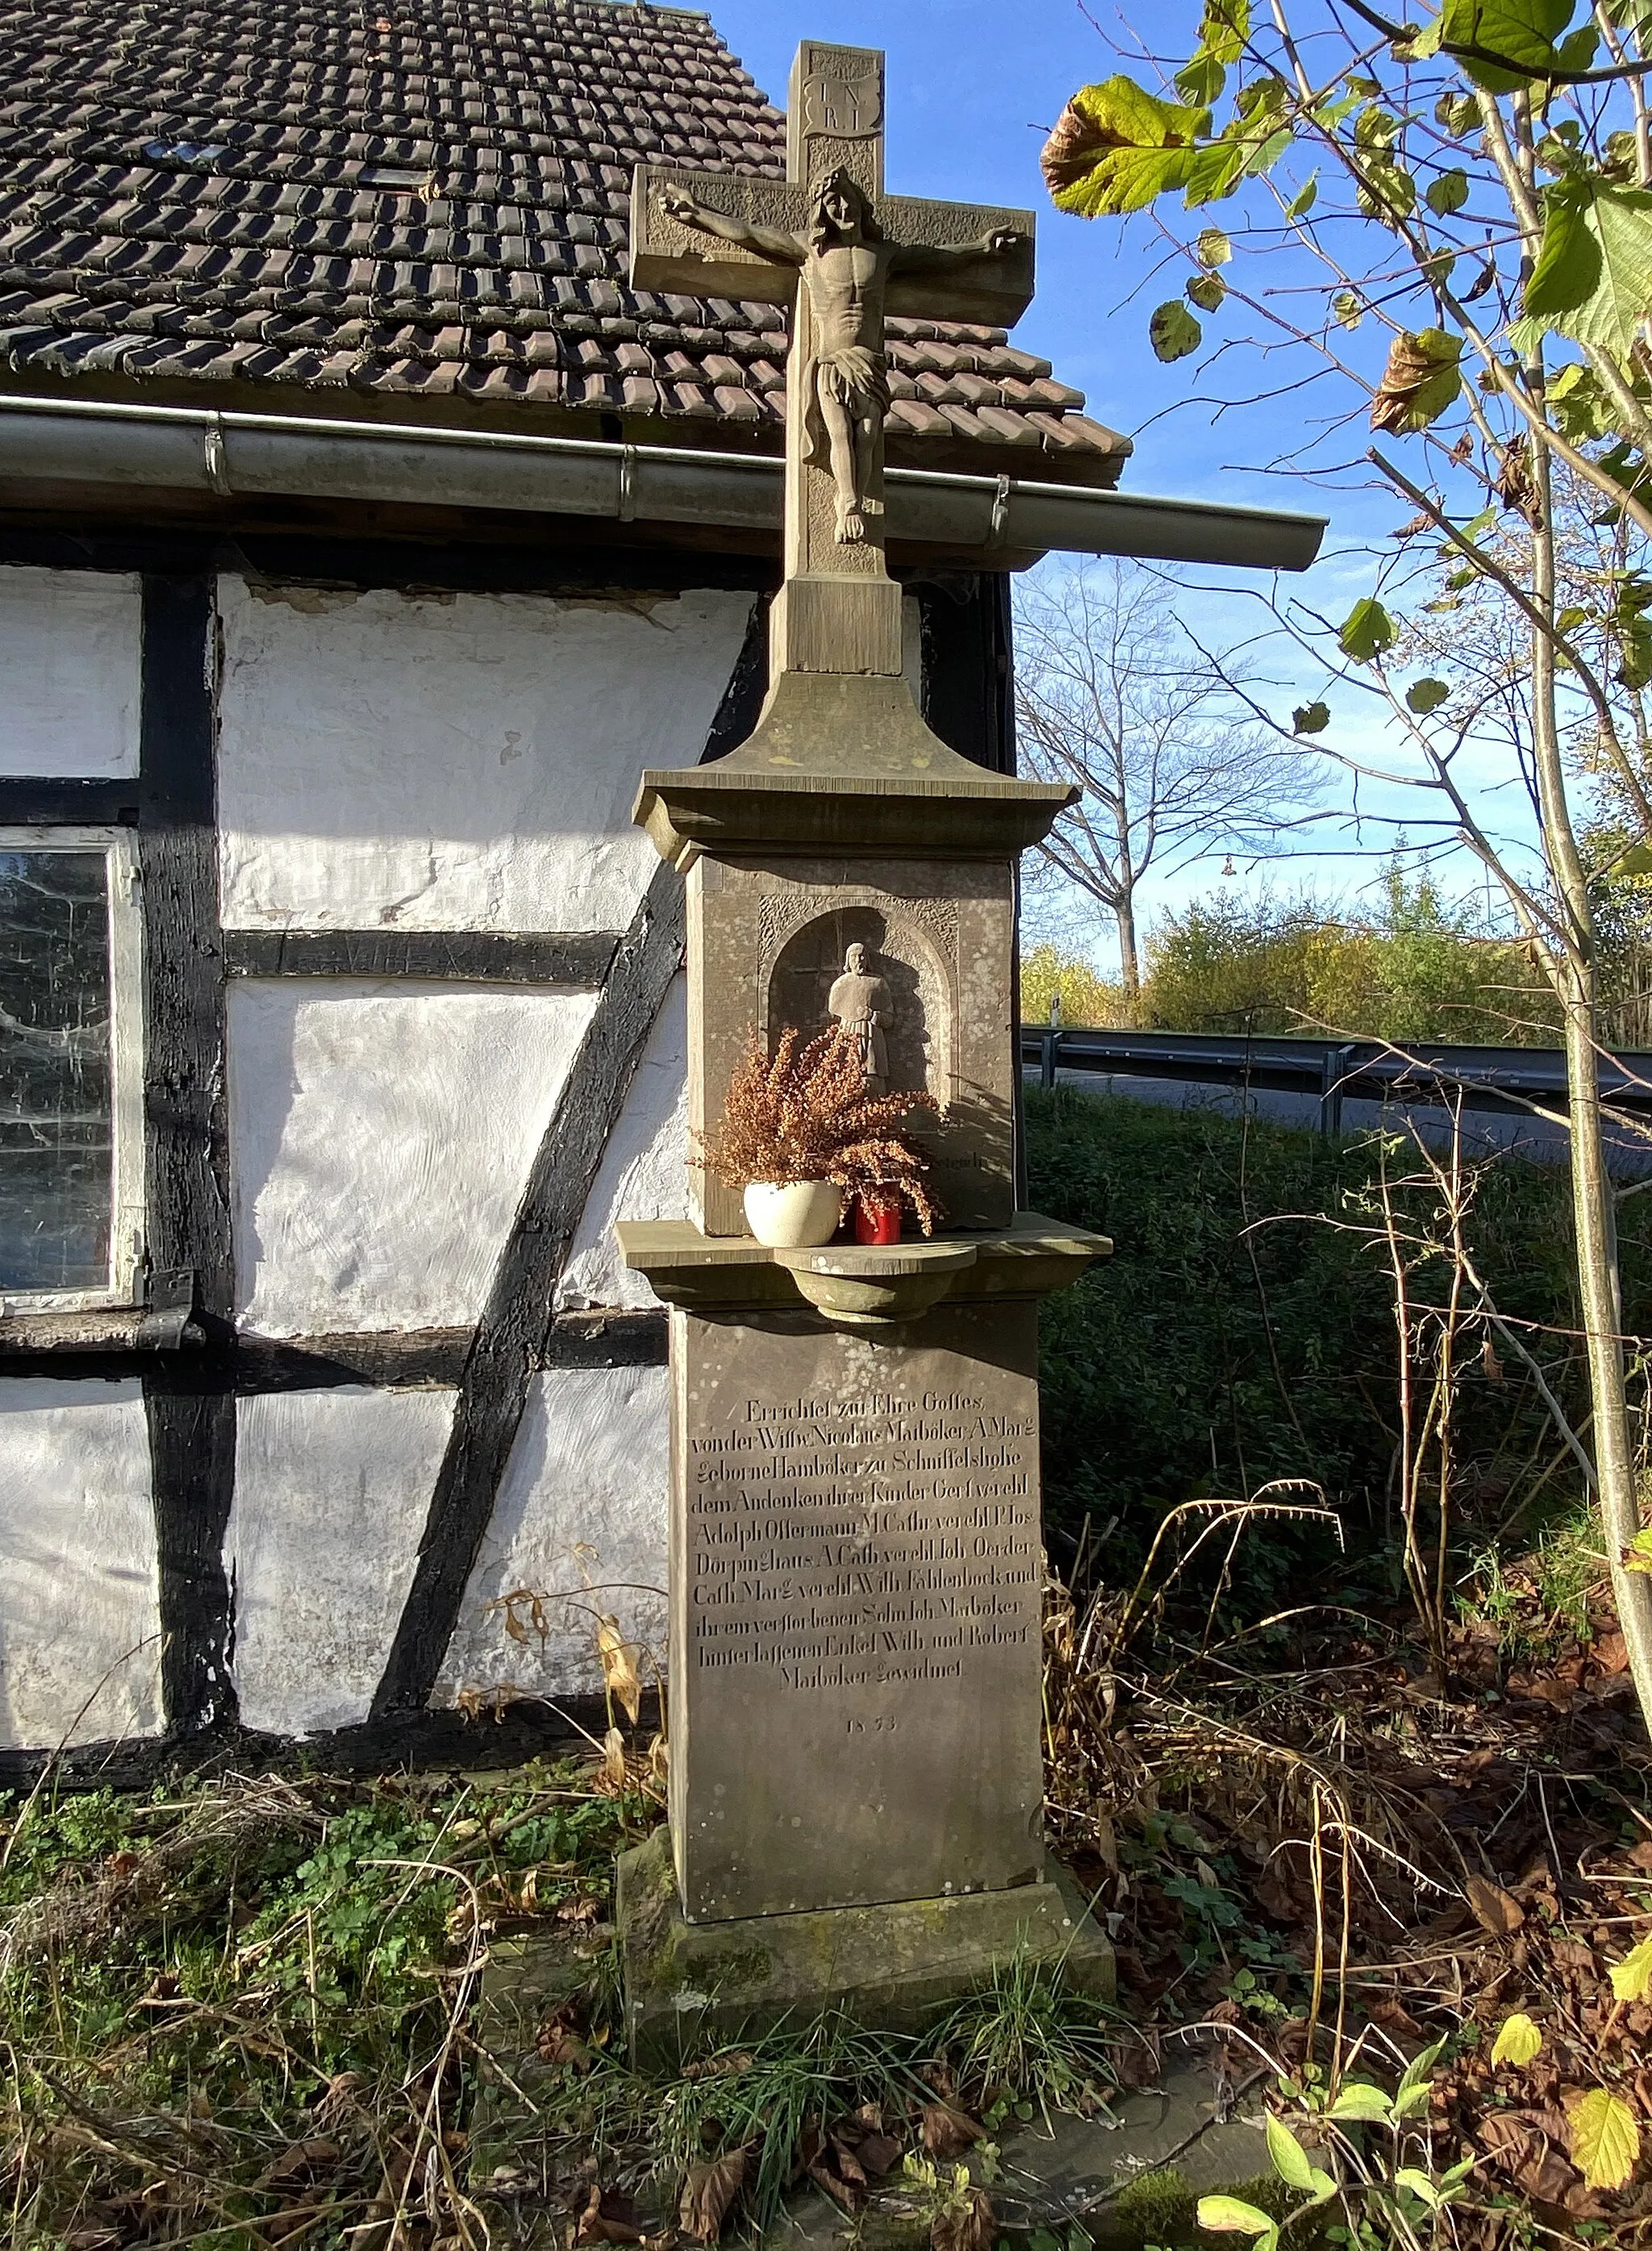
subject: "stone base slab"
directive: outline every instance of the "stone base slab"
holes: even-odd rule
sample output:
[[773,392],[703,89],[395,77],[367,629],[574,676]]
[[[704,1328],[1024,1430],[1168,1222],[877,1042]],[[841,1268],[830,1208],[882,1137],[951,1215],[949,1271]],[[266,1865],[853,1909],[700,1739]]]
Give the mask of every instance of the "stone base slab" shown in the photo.
[[681,1915],[667,1829],[661,1827],[649,1841],[619,1858],[616,1916],[624,1953],[626,2019],[632,2063],[639,2069],[674,2072],[704,2046],[759,2034],[790,2018],[800,2022],[834,2005],[870,2030],[916,2030],[939,2006],[990,1981],[994,1969],[1022,1950],[1037,1963],[1060,1962],[1075,1989],[1109,2001],[1116,1991],[1114,1950],[1069,1875],[1051,1861],[1047,1879],[1017,1888],[867,1906],[690,1923]]

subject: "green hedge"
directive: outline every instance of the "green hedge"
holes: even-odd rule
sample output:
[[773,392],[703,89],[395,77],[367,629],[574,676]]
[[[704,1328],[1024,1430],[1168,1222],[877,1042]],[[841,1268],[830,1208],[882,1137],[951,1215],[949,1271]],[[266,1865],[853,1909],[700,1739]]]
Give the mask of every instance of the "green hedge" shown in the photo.
[[[1046,1511],[1055,1526],[1075,1532],[1087,1513],[1106,1539],[1109,1578],[1133,1567],[1165,1507],[1192,1495],[1250,1493],[1274,1478],[1314,1479],[1341,1513],[1351,1551],[1385,1551],[1394,1530],[1389,1500],[1398,1417],[1396,1334],[1386,1250],[1350,1229],[1371,1224],[1381,1156],[1374,1139],[1341,1142],[1197,1108],[1181,1111],[1062,1089],[1027,1095],[1027,1161],[1033,1208],[1112,1236],[1116,1255],[1047,1306],[1042,1321]],[[1568,1186],[1564,1169],[1501,1158],[1482,1174],[1469,1232],[1476,1264],[1505,1316],[1575,1328]],[[1457,1502],[1471,1520],[1476,1502],[1514,1505],[1528,1454],[1546,1464],[1552,1449],[1530,1385],[1507,1354],[1504,1382],[1475,1366],[1460,1387]],[[1651,1194],[1625,1205],[1622,1247],[1627,1326],[1652,1333]],[[1553,1380],[1578,1411],[1581,1375],[1565,1338],[1541,1338],[1536,1347]],[[1445,1263],[1434,1260],[1413,1278],[1418,1296],[1437,1301],[1447,1285]],[[1248,1569],[1278,1578],[1302,1545],[1289,1539]],[[1439,1200],[1429,1189],[1400,1191],[1412,1221],[1425,1225]],[[1415,1150],[1390,1145],[1391,1177],[1420,1171]]]

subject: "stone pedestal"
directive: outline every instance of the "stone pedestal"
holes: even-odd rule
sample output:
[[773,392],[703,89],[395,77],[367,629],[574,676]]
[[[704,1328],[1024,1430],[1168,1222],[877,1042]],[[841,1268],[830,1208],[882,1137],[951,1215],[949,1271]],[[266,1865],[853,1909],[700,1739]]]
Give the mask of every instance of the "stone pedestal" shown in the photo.
[[874,2025],[900,2026],[980,1979],[1016,1949],[1064,1962],[1088,1990],[1109,1990],[1112,1950],[1045,1859],[1041,1832],[1041,1555],[1038,1475],[1037,1300],[1107,1251],[1105,1240],[1025,1214],[1006,1230],[892,1247],[776,1250],[676,1222],[624,1224],[624,1255],[672,1306],[670,1839],[621,1870],[629,2019],[638,2057],[669,2058],[693,2032],[723,2033],[839,2002]]
[[703,2044],[755,2037],[784,2020],[805,2021],[826,2004],[835,2004],[872,2030],[916,2031],[958,1992],[990,1984],[995,1969],[1018,1955],[1061,1964],[1064,1980],[1075,1990],[1109,2001],[1115,1993],[1114,1951],[1067,1872],[1052,1866],[1047,1878],[1020,1887],[833,1909],[690,1923],[682,1912],[667,1832],[662,1828],[649,1843],[621,1856],[618,1865],[617,1915],[624,1944],[626,2023],[632,2058],[639,2068],[674,2073]]

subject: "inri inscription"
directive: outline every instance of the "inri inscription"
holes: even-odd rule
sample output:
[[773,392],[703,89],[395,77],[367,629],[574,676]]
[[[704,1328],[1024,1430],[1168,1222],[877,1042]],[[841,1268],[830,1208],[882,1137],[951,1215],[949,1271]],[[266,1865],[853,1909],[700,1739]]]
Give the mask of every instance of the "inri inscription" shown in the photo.
[[677,1821],[688,1913],[710,1917],[943,1894],[1024,1880],[1036,1871],[1040,1585],[1036,1401],[1030,1307],[941,1309],[889,1344],[820,1329],[798,1317],[738,1331],[682,1317],[686,1381],[680,1385],[677,1609],[672,1640],[685,1802]]

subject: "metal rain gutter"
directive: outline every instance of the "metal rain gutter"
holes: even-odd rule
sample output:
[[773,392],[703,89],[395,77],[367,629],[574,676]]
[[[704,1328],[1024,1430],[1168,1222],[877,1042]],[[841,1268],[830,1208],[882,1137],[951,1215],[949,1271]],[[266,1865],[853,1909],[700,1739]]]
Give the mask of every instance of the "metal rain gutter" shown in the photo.
[[[0,477],[9,486],[42,481],[209,492],[220,496],[271,495],[577,515],[628,522],[690,523],[780,533],[785,465],[773,456],[543,435],[122,402],[0,395]],[[886,472],[887,534],[890,540],[1005,553],[1006,561],[1054,550],[1263,569],[1303,570],[1315,559],[1326,524],[1320,516],[996,477],[892,468]]]

